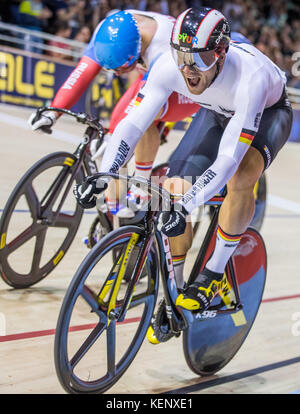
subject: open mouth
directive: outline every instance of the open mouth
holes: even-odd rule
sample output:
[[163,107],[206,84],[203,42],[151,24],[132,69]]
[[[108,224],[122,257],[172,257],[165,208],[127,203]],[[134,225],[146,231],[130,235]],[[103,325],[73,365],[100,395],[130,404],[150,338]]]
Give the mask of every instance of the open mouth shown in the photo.
[[200,76],[196,76],[192,77],[186,77],[187,82],[189,86],[193,88],[198,86],[200,82]]

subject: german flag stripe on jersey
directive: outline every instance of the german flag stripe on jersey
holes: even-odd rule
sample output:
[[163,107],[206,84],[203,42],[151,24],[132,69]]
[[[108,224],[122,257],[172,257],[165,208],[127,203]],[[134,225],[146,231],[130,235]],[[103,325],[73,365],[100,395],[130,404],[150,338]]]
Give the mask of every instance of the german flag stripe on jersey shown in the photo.
[[240,136],[239,141],[244,143],[250,146],[251,145],[253,141],[255,136],[255,132],[247,129],[242,129],[241,135]]
[[220,237],[224,240],[230,242],[239,242],[241,239],[242,235],[230,235],[226,233],[219,227],[218,226],[217,232]]
[[144,97],[144,95],[140,93],[138,93],[138,94],[135,101],[134,105],[137,106],[139,105]]

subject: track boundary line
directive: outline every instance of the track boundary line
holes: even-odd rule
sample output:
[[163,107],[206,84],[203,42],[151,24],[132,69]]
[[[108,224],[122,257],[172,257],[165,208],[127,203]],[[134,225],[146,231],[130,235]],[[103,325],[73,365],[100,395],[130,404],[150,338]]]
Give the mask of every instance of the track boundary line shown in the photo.
[[[17,340],[34,338],[53,335],[55,334],[55,329],[50,329],[46,330],[34,331],[14,334],[2,336],[0,336],[0,342],[7,342]],[[261,303],[266,303],[285,300],[295,299],[300,298],[300,294],[294,294],[296,295],[284,296],[280,297],[263,299]],[[84,325],[79,325],[70,327],[70,331],[79,331],[88,329],[92,329],[97,324],[88,324]],[[128,318],[119,324],[126,324],[139,322],[140,318]]]

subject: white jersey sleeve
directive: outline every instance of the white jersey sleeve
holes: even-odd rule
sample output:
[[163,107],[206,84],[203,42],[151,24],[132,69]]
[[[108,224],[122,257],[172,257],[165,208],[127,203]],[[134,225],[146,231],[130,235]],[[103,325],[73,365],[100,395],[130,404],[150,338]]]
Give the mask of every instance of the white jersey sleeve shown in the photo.
[[[153,66],[146,83],[137,95],[134,107],[129,113],[116,127],[111,137],[103,157],[100,167],[100,172],[112,172],[116,173],[131,157],[137,144],[147,129],[153,122],[172,92],[172,90],[166,86],[167,82],[160,76],[160,65],[159,60]],[[164,73],[168,73],[166,70]]]

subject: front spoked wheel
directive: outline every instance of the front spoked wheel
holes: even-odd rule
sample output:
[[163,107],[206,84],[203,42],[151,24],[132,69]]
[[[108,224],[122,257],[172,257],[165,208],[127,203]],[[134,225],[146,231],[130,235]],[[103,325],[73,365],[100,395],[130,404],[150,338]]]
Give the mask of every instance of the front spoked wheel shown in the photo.
[[0,220],[0,233],[1,237],[0,250],[0,272],[4,281],[15,288],[26,288],[38,282],[49,274],[63,258],[75,236],[82,217],[83,211],[74,198],[72,192],[73,182],[80,182],[83,178],[83,170],[79,169],[72,180],[72,176],[76,163],[75,155],[65,152],[58,152],[46,156],[40,160],[28,170],[15,187],[6,204]]
[[[56,372],[62,386],[68,393],[103,393],[113,386],[124,373],[134,359],[145,337],[155,305],[158,287],[158,268],[157,255],[153,246],[145,259],[137,260],[142,246],[141,238],[142,230],[136,226],[125,226],[104,237],[90,252],[78,269],[65,296],[59,315],[56,331],[54,348]],[[134,279],[134,283],[125,285],[121,283],[123,277],[136,274],[141,274],[146,267],[147,276],[139,281]],[[115,261],[113,258],[112,251],[117,248],[120,253]],[[119,316],[124,311],[123,318]],[[127,302],[128,297],[132,299]]]

